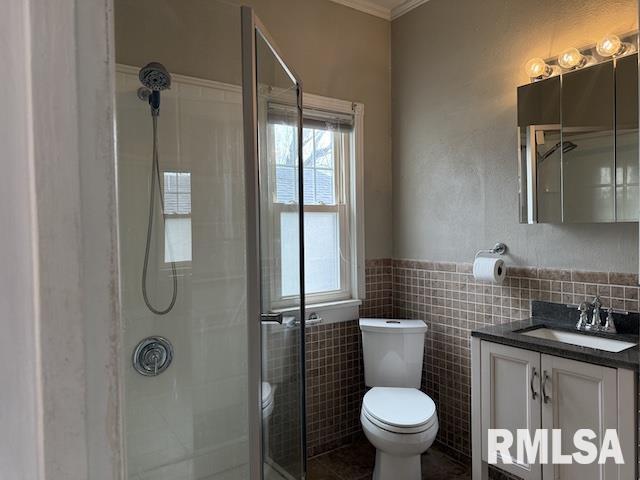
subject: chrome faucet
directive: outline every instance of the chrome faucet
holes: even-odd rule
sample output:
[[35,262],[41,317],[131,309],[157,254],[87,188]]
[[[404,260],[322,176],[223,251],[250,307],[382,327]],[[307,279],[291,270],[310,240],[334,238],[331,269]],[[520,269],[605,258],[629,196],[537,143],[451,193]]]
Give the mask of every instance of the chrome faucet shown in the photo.
[[583,302],[579,305],[578,309],[580,312],[580,316],[578,321],[576,325],[576,329],[579,330],[584,330],[589,321],[588,318],[588,313],[587,315],[588,307],[586,303],[587,302]]
[[592,316],[590,322],[588,321],[585,327],[586,330],[595,330],[595,331],[599,330],[601,326],[601,322],[600,311],[602,306],[601,301],[599,296],[596,296],[592,304],[593,310]]

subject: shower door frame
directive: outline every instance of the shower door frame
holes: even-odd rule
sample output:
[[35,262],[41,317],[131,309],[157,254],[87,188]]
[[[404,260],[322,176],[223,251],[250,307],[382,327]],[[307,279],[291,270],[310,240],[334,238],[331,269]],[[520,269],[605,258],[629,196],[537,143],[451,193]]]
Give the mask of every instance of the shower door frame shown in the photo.
[[298,179],[300,279],[300,305],[299,310],[300,332],[300,405],[301,477],[305,479],[307,470],[306,433],[306,385],[305,362],[305,300],[304,247],[304,206],[302,157],[303,89],[302,80],[288,64],[270,34],[251,7],[243,6],[241,10],[242,80],[244,154],[245,168],[246,260],[247,289],[248,383],[249,460],[251,480],[260,480],[263,476],[263,465],[261,372],[262,368],[261,321],[261,288],[260,185],[258,134],[257,56],[256,47],[257,34],[261,35],[273,54],[296,86],[297,94],[298,126]]

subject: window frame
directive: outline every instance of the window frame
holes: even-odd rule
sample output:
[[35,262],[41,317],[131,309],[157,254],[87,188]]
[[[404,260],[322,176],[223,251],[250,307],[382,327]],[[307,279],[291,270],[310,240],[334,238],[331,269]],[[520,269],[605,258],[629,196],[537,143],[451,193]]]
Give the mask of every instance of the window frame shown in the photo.
[[[364,108],[362,104],[309,94],[303,94],[303,108],[315,109],[344,114],[351,114],[355,117],[352,134],[346,137],[344,142],[334,142],[334,148],[341,148],[343,151],[334,151],[334,183],[335,205],[313,204],[304,206],[305,212],[338,212],[340,250],[342,254],[340,260],[341,288],[336,291],[306,294],[307,312],[316,312],[325,307],[335,311],[337,305],[344,304],[353,312],[365,297],[364,270],[364,234],[363,193],[362,189],[363,177],[363,126]],[[269,193],[272,216],[270,224],[273,233],[268,236],[269,257],[273,260],[269,277],[270,308],[275,311],[286,312],[294,308],[296,297],[281,297],[280,218],[282,212],[299,210],[296,203],[290,205],[275,202],[276,190]],[[269,185],[275,185],[275,178],[271,178]],[[275,176],[275,169],[269,174]],[[267,135],[273,135],[272,129]],[[342,135],[338,131],[333,135]]]

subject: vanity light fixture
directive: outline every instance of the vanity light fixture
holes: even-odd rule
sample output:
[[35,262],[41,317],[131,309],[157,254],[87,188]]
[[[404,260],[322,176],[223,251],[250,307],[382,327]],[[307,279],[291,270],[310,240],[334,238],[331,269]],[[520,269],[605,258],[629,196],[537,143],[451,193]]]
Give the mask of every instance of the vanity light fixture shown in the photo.
[[588,61],[586,57],[576,48],[569,48],[561,53],[558,57],[557,61],[560,66],[565,69],[570,70],[577,69],[585,66]]
[[525,71],[531,83],[587,67],[619,57],[637,53],[640,49],[638,42],[638,31],[620,36],[613,34],[609,34],[600,39],[597,43],[577,48],[573,47],[565,49],[556,57],[543,58],[537,57],[529,59],[524,66]]
[[599,55],[606,58],[624,55],[635,51],[633,44],[622,42],[618,36],[613,34],[603,37],[596,45],[596,50]]
[[553,68],[545,62],[542,58],[537,57],[531,59],[526,63],[525,68],[526,73],[530,79],[531,78],[542,79],[547,78],[553,74]]

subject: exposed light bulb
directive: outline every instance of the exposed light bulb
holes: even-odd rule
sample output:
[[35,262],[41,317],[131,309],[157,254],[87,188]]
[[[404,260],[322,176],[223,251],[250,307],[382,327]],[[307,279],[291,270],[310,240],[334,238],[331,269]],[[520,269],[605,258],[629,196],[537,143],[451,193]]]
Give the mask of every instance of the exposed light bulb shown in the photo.
[[601,57],[613,57],[627,54],[635,51],[635,47],[630,43],[625,43],[616,35],[607,35],[598,42],[596,46],[596,50]]
[[558,63],[562,68],[567,69],[573,69],[578,68],[583,66],[588,62],[585,56],[581,54],[579,50],[575,48],[570,48],[561,53],[558,57]]
[[624,48],[623,44],[620,39],[617,35],[608,35],[604,37],[597,43],[596,48],[598,54],[604,57],[609,57],[614,56],[620,53]]
[[526,73],[529,78],[546,78],[550,76],[552,72],[552,68],[541,58],[536,57],[531,59],[526,63],[525,68]]

